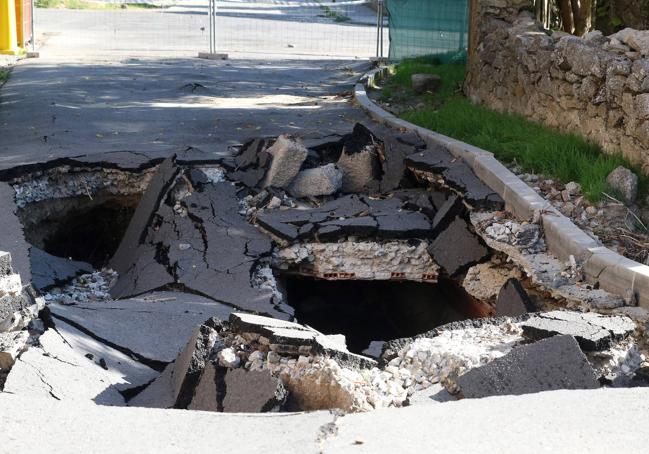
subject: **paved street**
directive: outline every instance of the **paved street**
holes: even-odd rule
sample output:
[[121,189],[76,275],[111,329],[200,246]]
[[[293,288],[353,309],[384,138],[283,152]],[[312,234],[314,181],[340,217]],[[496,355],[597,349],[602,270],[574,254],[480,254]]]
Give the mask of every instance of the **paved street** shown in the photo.
[[[343,41],[348,39],[341,34],[347,30],[365,31],[368,40],[364,45],[371,48],[373,27],[338,24],[327,18],[313,16],[306,22],[294,21],[298,17],[306,18],[300,6],[277,10],[268,2],[262,11],[252,2],[219,2],[230,15],[218,18],[231,28],[231,41],[246,52],[230,52],[232,59],[225,61],[212,61],[195,58],[199,50],[206,50],[207,38],[201,27],[207,25],[206,5],[192,0],[165,10],[115,10],[111,11],[36,9],[36,26],[41,38],[41,58],[21,61],[0,94],[0,169],[82,154],[118,151],[166,153],[190,146],[212,153],[226,153],[228,146],[257,135],[276,135],[288,131],[308,139],[350,131],[354,121],[366,117],[349,103],[347,94],[369,64],[366,59],[354,60],[352,50],[342,51],[334,58],[316,56],[336,47],[335,42],[318,38],[317,34],[292,36],[293,48],[287,48],[291,27],[296,30],[320,29]],[[309,49],[312,53],[302,58],[294,53],[301,49]],[[359,40],[349,40],[348,49],[360,44]],[[366,6],[354,4],[350,8],[362,8],[373,13]],[[323,12],[318,8],[308,7],[311,12]]]

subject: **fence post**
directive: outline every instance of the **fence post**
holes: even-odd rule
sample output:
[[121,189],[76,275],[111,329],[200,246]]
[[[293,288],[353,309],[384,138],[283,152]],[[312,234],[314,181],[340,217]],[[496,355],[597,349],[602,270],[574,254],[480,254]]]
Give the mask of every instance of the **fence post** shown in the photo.
[[469,64],[475,56],[477,50],[479,34],[480,12],[479,3],[481,2],[478,0],[469,0],[469,17],[470,15],[469,24],[469,34],[468,53],[467,57]]

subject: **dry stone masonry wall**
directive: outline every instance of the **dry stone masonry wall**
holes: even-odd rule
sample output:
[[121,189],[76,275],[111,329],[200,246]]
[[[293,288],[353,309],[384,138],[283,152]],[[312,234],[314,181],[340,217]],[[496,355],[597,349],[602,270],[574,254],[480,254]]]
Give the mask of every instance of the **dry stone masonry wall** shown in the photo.
[[477,51],[468,68],[465,91],[472,101],[499,111],[516,113],[562,131],[576,133],[600,145],[608,153],[620,153],[649,173],[649,57],[649,31],[638,31],[627,29],[607,37],[596,31],[581,38],[561,32],[548,32],[532,17],[530,0],[481,0],[481,18],[478,35]]

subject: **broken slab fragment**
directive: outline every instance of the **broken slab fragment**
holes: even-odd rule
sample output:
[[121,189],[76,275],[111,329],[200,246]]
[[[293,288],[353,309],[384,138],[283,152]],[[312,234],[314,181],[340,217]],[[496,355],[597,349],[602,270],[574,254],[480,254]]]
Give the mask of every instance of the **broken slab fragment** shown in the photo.
[[211,326],[204,324],[196,328],[185,347],[176,360],[167,366],[160,376],[153,381],[150,385],[128,402],[129,406],[134,406],[156,408],[188,408],[192,400],[209,356],[217,340],[218,319]]
[[49,309],[56,320],[62,320],[69,323],[93,337],[143,361],[157,363],[168,363],[173,362],[187,344],[187,340],[201,323],[211,317],[227,320],[233,308],[201,296],[177,292],[154,292],[123,300],[109,301],[100,303],[90,302],[71,305],[49,304]]
[[450,277],[485,259],[489,254],[488,249],[480,242],[479,237],[469,230],[466,220],[456,216],[446,229],[439,234],[428,248],[429,253],[435,262],[441,266]]
[[264,229],[280,238],[288,241],[312,239],[329,242],[350,236],[363,237],[378,236],[385,239],[407,239],[432,237],[431,219],[417,207],[410,203],[408,198],[401,193],[400,197],[390,196],[381,199],[364,196],[349,195],[334,200],[316,208],[310,208],[279,210],[266,210],[257,216],[256,221]]
[[0,332],[4,332],[18,330],[27,327],[30,321],[37,316],[39,312],[44,306],[44,299],[36,294],[35,290],[30,286],[23,287],[20,293],[10,293],[4,294],[0,293]]
[[537,309],[535,305],[531,300],[517,278],[509,278],[500,290],[496,300],[496,316],[509,316],[516,317],[531,312],[535,312]]
[[304,146],[300,139],[284,134],[279,136],[273,145],[265,151],[273,157],[271,163],[264,180],[262,187],[287,188],[296,176],[307,157],[308,151]]
[[248,223],[240,213],[236,187],[228,182],[206,183],[194,173],[175,167],[172,161],[165,161],[158,170],[137,209],[125,236],[110,264],[120,275],[110,294],[115,298],[125,298],[168,287],[179,286],[212,299],[238,308],[289,319],[293,312],[268,289],[255,287],[250,279],[262,259],[272,251],[270,239]]
[[594,389],[599,387],[599,383],[595,377],[595,373],[573,336],[556,336],[527,345],[515,347],[506,355],[496,359],[485,365],[471,370],[459,377],[457,381],[464,398],[479,398],[500,395],[517,395],[562,389]]
[[301,198],[304,197],[314,197],[334,194],[342,188],[342,172],[333,164],[327,164],[327,165],[310,169],[303,170],[299,172],[288,188],[288,191],[295,197]]
[[357,123],[354,127],[352,134],[346,137],[343,146],[341,155],[337,163],[338,168],[342,171],[343,176],[342,185],[342,191],[348,193],[369,193],[377,191],[382,172],[381,167],[380,155],[381,153],[379,140],[366,127],[361,124]]
[[285,402],[288,394],[283,385],[281,380],[272,376],[269,370],[258,370],[250,371],[241,368],[228,370],[225,376],[224,382],[225,386],[225,396],[223,400],[223,412],[238,412],[253,413],[278,411]]
[[478,208],[503,209],[504,202],[499,195],[485,184],[475,175],[470,167],[460,158],[454,156],[442,146],[436,146],[408,156],[405,161],[407,167],[425,180],[432,182],[436,181],[435,175],[439,175],[449,187],[461,193],[463,198],[472,206]]
[[82,274],[92,273],[94,270],[93,266],[85,262],[78,261],[54,256],[32,245],[30,257],[32,272],[32,280],[34,287],[42,291],[46,290],[54,286],[60,286],[65,284],[74,278]]
[[613,341],[625,338],[635,330],[635,323],[627,316],[606,316],[591,312],[587,313],[568,311],[552,311],[535,315],[522,323],[523,333],[529,339],[538,340],[559,334],[574,336],[584,351],[596,351],[603,350],[609,347]]
[[268,339],[271,345],[276,345],[281,349],[283,345],[290,350],[298,351],[300,346],[311,347],[313,352],[333,358],[342,363],[352,365],[356,367],[372,367],[376,365],[375,361],[369,358],[349,352],[346,347],[310,327],[296,323],[250,314],[240,313],[232,313],[230,317],[230,323],[233,331],[241,333],[251,333],[258,334]]
[[124,405],[124,399],[121,392],[133,387],[142,386],[156,377],[158,372],[107,346],[91,338],[62,322],[57,322],[56,328],[48,329],[39,339],[39,346],[32,346],[18,358],[7,378],[4,391],[23,396],[37,396],[50,399],[94,402],[101,405]]

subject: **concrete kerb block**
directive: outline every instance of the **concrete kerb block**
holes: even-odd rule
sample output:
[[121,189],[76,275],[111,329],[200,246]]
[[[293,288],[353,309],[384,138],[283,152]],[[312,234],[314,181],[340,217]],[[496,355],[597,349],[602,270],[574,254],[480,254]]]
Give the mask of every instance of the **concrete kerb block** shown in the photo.
[[583,265],[582,270],[586,278],[591,282],[597,281],[603,270],[610,266],[614,266],[623,258],[618,254],[605,247],[601,246],[599,247],[591,248],[587,249],[590,255],[585,261]]
[[515,213],[520,218],[528,221],[533,219],[535,211],[555,211],[551,204],[540,196],[527,185],[516,177],[516,179],[505,183],[505,191],[502,197],[506,204],[507,209]]
[[635,264],[630,268],[634,274],[632,290],[636,297],[639,306],[649,309],[649,266],[643,265]]
[[544,230],[547,244],[550,250],[562,260],[568,260],[570,255],[574,256],[576,260],[583,261],[588,258],[590,254],[589,249],[597,247],[601,245],[577,227],[566,217],[558,213],[547,214],[542,217]]
[[472,145],[445,136],[439,135],[444,138],[449,142],[445,145],[453,155],[462,158],[467,164],[473,168],[476,158],[481,157],[495,159],[493,153],[481,149]]
[[599,275],[598,280],[601,288],[602,288],[609,292],[625,297],[627,296],[629,290],[633,290],[635,273],[630,270],[637,263],[618,255],[619,259],[611,265],[603,269]]

